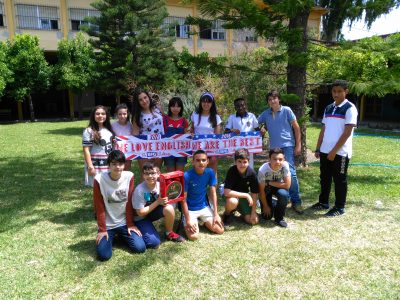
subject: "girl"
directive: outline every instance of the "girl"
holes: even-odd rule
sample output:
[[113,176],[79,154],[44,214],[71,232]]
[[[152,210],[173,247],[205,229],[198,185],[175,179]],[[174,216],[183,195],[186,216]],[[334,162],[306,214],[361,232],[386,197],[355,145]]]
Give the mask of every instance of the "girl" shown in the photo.
[[[115,135],[119,136],[123,136],[132,135],[132,123],[128,120],[130,120],[130,113],[126,104],[124,103],[117,105],[117,106],[115,110],[115,117],[117,118],[117,122],[112,123],[112,128]],[[126,172],[131,170],[131,160],[126,160],[125,167]]]
[[93,108],[90,115],[89,126],[83,132],[82,142],[83,146],[83,151],[85,163],[85,186],[93,186],[93,177],[98,173],[107,172],[109,169],[106,162],[108,154],[112,151],[114,134],[110,122],[110,115],[108,109],[105,107],[100,105]]
[[[217,111],[214,97],[211,93],[207,92],[201,95],[198,107],[197,106],[196,112],[192,113],[191,118],[192,125],[191,132],[195,134],[221,134],[221,125],[222,121],[220,117],[217,113]],[[212,168],[217,176],[217,158],[213,156],[209,156],[209,162],[208,166]]]
[[[164,115],[163,119],[164,123],[164,131],[167,136],[171,136],[174,134],[182,134],[188,132],[188,122],[183,116],[183,103],[180,97],[174,97],[170,99],[168,106],[168,115]],[[183,171],[185,166],[187,162],[187,157],[177,157],[172,156],[164,158],[164,163],[168,172],[176,171],[177,170]]]
[[[143,90],[139,90],[135,95],[133,103],[133,115],[132,119],[133,129],[133,135],[137,135],[164,134],[163,119],[161,111],[157,108],[154,102],[150,97],[148,92]],[[161,168],[162,162],[162,158],[156,158],[152,159],[139,159],[138,161],[139,169],[142,170],[142,167],[146,160],[152,162],[159,168]]]

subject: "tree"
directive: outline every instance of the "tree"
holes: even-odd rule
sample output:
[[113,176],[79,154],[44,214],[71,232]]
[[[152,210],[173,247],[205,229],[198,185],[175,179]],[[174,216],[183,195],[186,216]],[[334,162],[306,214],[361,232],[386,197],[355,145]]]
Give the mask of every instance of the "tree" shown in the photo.
[[176,74],[174,59],[176,51],[172,44],[173,40],[169,35],[168,31],[162,28],[163,20],[168,16],[164,1],[158,0],[98,0],[91,5],[102,13],[99,17],[92,17],[88,19],[91,25],[85,29],[93,38],[89,41],[98,50],[99,70],[102,79],[98,82],[101,90],[115,92],[118,103],[120,96],[128,93],[128,85],[145,86],[157,89],[166,84],[170,84],[174,82]]
[[35,92],[41,92],[46,91],[49,87],[52,70],[45,59],[43,50],[39,46],[39,41],[38,37],[26,34],[16,35],[15,40],[7,40],[7,56],[9,69],[14,73],[14,80],[7,85],[7,89],[10,95],[17,101],[23,101],[27,99],[29,103],[30,117],[31,122],[35,120],[33,104],[31,94]]
[[0,99],[1,101],[1,96],[3,96],[7,84],[13,80],[13,74],[10,70],[7,64],[7,47],[6,43],[0,42]]
[[341,30],[345,22],[349,21],[351,25],[354,21],[361,20],[365,15],[365,21],[368,28],[370,28],[373,22],[379,17],[390,12],[394,8],[400,6],[400,1],[396,0],[320,0],[315,3],[322,7],[329,9],[328,13],[323,16],[322,25],[323,23],[323,31],[322,38],[327,41],[336,41],[340,36]]
[[58,86],[61,89],[68,89],[78,96],[78,108],[79,118],[82,118],[82,93],[93,84],[98,76],[96,69],[96,61],[94,49],[86,39],[82,33],[78,33],[74,39],[70,40],[63,40],[58,43],[58,62],[55,68],[58,81],[59,81]]

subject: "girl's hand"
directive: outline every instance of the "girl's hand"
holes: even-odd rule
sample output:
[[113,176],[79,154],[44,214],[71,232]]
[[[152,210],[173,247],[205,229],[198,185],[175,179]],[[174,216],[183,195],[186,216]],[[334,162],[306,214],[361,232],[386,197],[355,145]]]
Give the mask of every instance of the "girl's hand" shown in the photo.
[[92,166],[93,167],[88,167],[87,170],[88,170],[88,174],[91,176],[95,176],[96,174],[95,168]]

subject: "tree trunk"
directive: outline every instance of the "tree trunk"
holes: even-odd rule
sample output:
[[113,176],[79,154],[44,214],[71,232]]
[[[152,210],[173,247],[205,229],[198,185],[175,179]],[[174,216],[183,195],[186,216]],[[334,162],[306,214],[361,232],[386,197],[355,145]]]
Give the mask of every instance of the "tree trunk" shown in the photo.
[[80,94],[77,94],[78,106],[78,117],[79,119],[83,119],[83,108],[82,97],[82,93],[78,93]]
[[[308,46],[307,35],[307,23],[310,12],[310,9],[305,8],[304,10],[289,20],[289,29],[292,35],[292,41],[288,45],[287,86],[287,94],[295,94],[300,98],[299,103],[294,105],[293,110],[299,122],[300,128],[301,129],[302,151],[301,156],[298,162],[305,166],[307,161],[306,136],[306,125],[304,121],[304,116],[306,112],[306,107],[307,105],[305,96],[306,82],[306,68],[308,59],[307,50]],[[300,32],[297,34],[294,32]]]
[[35,121],[34,109],[33,104],[32,98],[30,94],[28,96],[29,107],[30,115],[30,121],[33,122]]

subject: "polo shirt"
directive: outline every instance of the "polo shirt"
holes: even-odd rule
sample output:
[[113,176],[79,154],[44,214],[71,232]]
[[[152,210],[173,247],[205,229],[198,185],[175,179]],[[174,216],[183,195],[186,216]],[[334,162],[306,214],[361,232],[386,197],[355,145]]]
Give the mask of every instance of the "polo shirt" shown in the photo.
[[253,193],[257,193],[259,192],[257,176],[256,172],[252,168],[248,167],[245,174],[240,174],[235,164],[234,166],[230,167],[227,173],[226,178],[224,184],[224,188],[236,191],[236,192],[249,193],[249,192]]
[[251,113],[247,112],[244,116],[241,116],[237,114],[231,114],[228,119],[226,126],[226,129],[232,130],[233,129],[237,129],[241,131],[239,132],[250,132],[254,131],[254,129],[259,127],[259,125],[257,119],[253,113]]
[[295,147],[295,138],[293,130],[291,123],[297,119],[290,107],[281,105],[279,110],[274,113],[271,108],[266,110],[259,116],[258,121],[261,124],[265,124],[270,138],[270,149],[274,148]]

